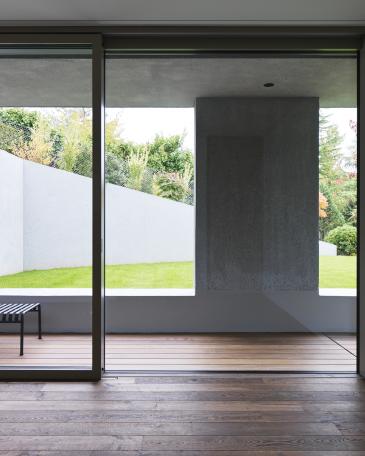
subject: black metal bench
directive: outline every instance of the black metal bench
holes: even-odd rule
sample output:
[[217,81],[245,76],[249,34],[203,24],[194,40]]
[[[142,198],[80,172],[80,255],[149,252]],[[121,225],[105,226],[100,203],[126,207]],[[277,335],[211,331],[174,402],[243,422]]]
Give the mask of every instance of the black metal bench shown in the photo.
[[2,316],[0,323],[20,323],[20,356],[24,355],[23,354],[24,344],[24,316],[29,312],[38,312],[38,339],[42,339],[41,316],[41,307],[40,303],[7,303],[3,304],[0,304],[0,316]]

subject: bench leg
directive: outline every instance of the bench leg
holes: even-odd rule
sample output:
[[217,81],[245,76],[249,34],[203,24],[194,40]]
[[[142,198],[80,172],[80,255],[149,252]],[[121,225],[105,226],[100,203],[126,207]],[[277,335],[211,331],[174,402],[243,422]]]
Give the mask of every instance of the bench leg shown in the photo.
[[20,327],[20,356],[23,356],[24,344],[24,316],[25,315],[21,314]]
[[41,316],[41,307],[39,304],[38,309],[38,339],[42,339],[42,333]]

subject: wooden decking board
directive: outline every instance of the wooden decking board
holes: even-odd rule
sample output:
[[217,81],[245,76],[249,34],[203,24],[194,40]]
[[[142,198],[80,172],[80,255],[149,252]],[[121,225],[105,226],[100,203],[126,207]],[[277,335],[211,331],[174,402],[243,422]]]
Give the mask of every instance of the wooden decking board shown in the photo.
[[[325,372],[356,372],[356,339],[354,335],[344,334],[331,334],[328,338],[325,334],[289,333],[245,333],[243,334],[177,334],[157,335],[147,334],[143,335],[131,334],[123,335],[111,334],[106,336],[106,369],[114,371],[233,371],[302,371]],[[10,367],[91,367],[91,335],[75,334],[45,334],[43,340],[39,340],[33,335],[26,335],[25,340],[25,353],[23,357],[18,356],[19,340],[17,335],[4,334],[0,336],[0,365]]]

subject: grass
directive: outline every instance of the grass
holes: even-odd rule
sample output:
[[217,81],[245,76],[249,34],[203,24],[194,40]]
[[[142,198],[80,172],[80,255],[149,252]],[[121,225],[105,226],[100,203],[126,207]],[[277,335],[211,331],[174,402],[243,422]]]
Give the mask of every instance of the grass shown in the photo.
[[356,288],[356,257],[352,256],[339,256],[335,257],[320,257],[320,277],[319,284],[320,288]]
[[[193,262],[167,262],[165,263],[157,263],[114,265],[106,266],[106,288],[193,288]],[[45,270],[37,270],[17,273],[12,275],[0,276],[0,288],[91,288],[91,267],[78,267],[76,268],[61,268]]]
[[[193,288],[193,262],[170,262],[168,263],[155,263],[120,265],[111,265],[106,267],[106,288]],[[0,288],[91,288],[91,267],[80,267],[78,268],[65,268],[29,271],[6,276],[0,276]],[[320,257],[320,277],[319,284],[320,288],[356,288],[356,257],[349,257],[340,256],[336,257]]]

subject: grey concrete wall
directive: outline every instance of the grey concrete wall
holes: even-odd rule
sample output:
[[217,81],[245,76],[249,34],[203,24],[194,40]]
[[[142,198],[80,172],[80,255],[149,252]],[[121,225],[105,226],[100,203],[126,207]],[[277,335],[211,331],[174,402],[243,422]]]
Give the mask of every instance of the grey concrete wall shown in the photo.
[[11,274],[23,269],[23,161],[16,157],[0,150],[0,275]]
[[[194,296],[106,297],[106,327],[108,332],[145,332],[149,333],[158,332],[253,332],[257,331],[266,332],[286,331],[293,332],[356,332],[356,297],[346,297],[319,296],[318,292],[306,291],[294,292],[290,291],[259,293],[250,291],[244,295],[239,291],[223,291],[212,293],[211,291]],[[45,332],[89,332],[91,327],[91,298],[86,296],[48,297],[2,296],[1,301],[37,300],[43,304],[42,314]],[[30,315],[26,322],[26,331],[36,332],[36,316]],[[0,332],[18,331],[17,325],[0,325]]]
[[275,290],[316,290],[318,286],[318,122],[319,103],[317,98],[199,98],[196,105],[197,209],[197,289],[232,290],[270,289]]
[[[90,178],[20,159],[4,151],[0,151],[0,219],[4,222],[0,224],[0,274],[9,274],[25,270],[42,269],[91,265],[92,241],[92,186]],[[192,261],[194,257],[194,208],[189,205],[113,185],[106,184],[106,259],[108,264],[177,261]]]

